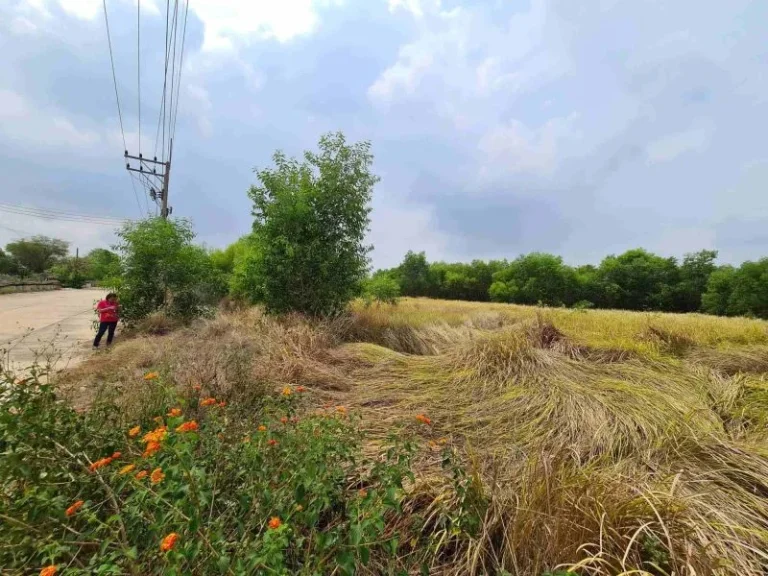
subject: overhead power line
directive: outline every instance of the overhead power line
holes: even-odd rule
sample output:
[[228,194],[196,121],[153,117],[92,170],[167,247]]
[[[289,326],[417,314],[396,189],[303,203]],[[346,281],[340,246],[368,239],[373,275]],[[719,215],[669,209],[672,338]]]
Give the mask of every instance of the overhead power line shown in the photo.
[[50,220],[54,220],[72,222],[77,222],[100,225],[115,226],[119,226],[129,221],[128,219],[117,218],[112,217],[77,213],[39,208],[19,205],[15,205],[0,203],[0,212]]
[[187,25],[189,6],[189,0],[187,0],[185,9],[183,30],[182,35],[182,41],[180,57],[179,75],[177,83],[176,94],[176,105],[172,121],[172,125],[170,137],[172,141],[175,137],[176,124],[178,115],[181,79],[183,71],[183,66],[185,46],[186,31]]
[[[145,156],[141,140],[142,128],[142,120],[141,17],[141,0],[137,0],[137,58],[138,130],[139,140],[136,153],[132,154],[128,152],[119,100],[119,96],[106,7],[106,0],[103,0],[115,91],[123,138],[126,167],[133,179],[138,180],[152,200],[161,205],[160,215],[166,219],[173,209],[168,206],[168,199],[171,165],[177,123],[186,40],[186,34],[190,0],[166,0],[165,58],[163,65],[163,90],[161,95],[156,134],[154,155],[150,158]],[[147,212],[151,211],[147,202]],[[137,204],[141,210],[137,195]]]
[[[111,38],[106,1],[107,0],[103,0],[103,7],[108,43],[111,66],[119,120],[124,150],[127,151],[127,147],[125,135],[117,82]],[[133,191],[140,214],[142,214],[141,206],[135,184],[135,181],[133,176],[129,174]]]

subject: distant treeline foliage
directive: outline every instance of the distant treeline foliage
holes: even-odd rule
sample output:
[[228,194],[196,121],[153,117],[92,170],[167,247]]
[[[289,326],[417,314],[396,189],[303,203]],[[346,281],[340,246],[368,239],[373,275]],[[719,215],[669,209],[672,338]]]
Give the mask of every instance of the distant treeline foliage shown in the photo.
[[19,239],[6,245],[5,250],[0,247],[0,274],[21,280],[44,279],[56,279],[65,286],[79,288],[88,282],[109,284],[111,280],[120,274],[120,261],[118,255],[106,249],[98,248],[83,256],[74,256],[69,253],[69,243],[60,239],[38,235]]
[[703,312],[718,315],[768,317],[768,258],[744,263],[738,267],[716,265],[717,252],[706,250],[686,255],[681,261],[656,255],[642,249],[634,249],[617,256],[608,256],[598,265],[569,266],[558,256],[542,253],[532,253],[513,260],[482,261],[476,260],[470,263],[428,262],[425,253],[408,252],[399,267],[375,272],[374,278],[386,277],[398,283],[400,295],[432,298],[588,308],[592,307],[671,312]]

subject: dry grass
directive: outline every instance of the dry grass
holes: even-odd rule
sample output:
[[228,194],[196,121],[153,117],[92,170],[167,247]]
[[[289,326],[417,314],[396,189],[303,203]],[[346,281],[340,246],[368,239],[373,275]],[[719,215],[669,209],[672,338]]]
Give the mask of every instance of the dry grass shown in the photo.
[[[417,436],[425,446],[406,509],[425,516],[436,552],[430,572],[437,574],[494,574],[503,569],[516,576],[537,576],[560,565],[581,574],[765,575],[768,567],[768,323],[755,320],[603,311],[584,311],[406,299],[398,307],[358,307],[350,317],[330,323],[311,324],[299,318],[269,320],[257,310],[219,317],[161,337],[140,336],[68,372],[61,383],[74,391],[121,387],[125,412],[150,411],[155,389],[140,378],[146,369],[161,369],[182,389],[199,382],[216,395],[244,405],[266,390],[292,382],[309,387],[313,403],[337,402],[358,408],[373,439],[395,432]],[[483,514],[479,531],[472,536],[447,532],[437,520],[460,508],[460,495],[437,473],[441,457],[427,443],[447,436],[466,465]],[[431,428],[416,424],[414,416],[425,412],[435,422]]]

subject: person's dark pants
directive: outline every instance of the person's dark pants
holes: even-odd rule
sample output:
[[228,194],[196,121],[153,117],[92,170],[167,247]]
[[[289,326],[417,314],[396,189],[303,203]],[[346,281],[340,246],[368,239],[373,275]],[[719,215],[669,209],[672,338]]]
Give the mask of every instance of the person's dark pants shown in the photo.
[[105,332],[107,332],[107,344],[108,346],[112,343],[117,325],[117,322],[100,322],[98,331],[93,343],[93,347],[99,347],[100,342]]

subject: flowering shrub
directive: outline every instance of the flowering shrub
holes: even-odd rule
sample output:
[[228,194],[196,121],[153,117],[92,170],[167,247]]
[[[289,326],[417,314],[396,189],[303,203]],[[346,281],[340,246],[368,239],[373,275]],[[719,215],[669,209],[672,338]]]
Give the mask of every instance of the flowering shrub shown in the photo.
[[177,398],[160,413],[166,415],[141,422],[126,422],[114,404],[100,405],[81,413],[58,401],[51,386],[33,379],[20,385],[7,378],[0,380],[0,563],[5,573],[74,575],[87,574],[351,574],[365,565],[371,573],[402,573],[404,561],[398,558],[399,540],[389,526],[399,517],[404,481],[409,478],[413,448],[407,443],[392,443],[379,456],[365,457],[355,419],[339,406],[301,416],[295,411],[303,395],[283,392],[273,399],[267,399],[250,420],[232,419],[221,399],[200,401],[199,390],[190,398]]

